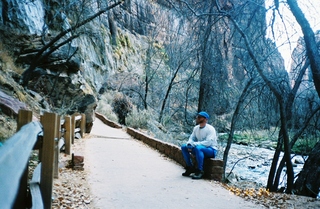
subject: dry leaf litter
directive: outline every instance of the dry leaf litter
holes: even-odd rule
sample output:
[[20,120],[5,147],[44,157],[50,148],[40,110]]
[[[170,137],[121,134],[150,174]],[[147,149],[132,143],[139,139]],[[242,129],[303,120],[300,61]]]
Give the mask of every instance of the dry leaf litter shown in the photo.
[[[89,187],[87,181],[87,172],[84,170],[76,170],[72,169],[71,163],[72,155],[66,155],[63,151],[59,155],[59,178],[54,178],[53,182],[52,203],[52,209],[84,209],[93,208],[91,200],[91,196]],[[71,152],[83,155],[84,151],[84,139],[75,139]],[[31,157],[29,164],[29,179],[31,179],[33,171],[38,163],[38,152],[34,151]]]

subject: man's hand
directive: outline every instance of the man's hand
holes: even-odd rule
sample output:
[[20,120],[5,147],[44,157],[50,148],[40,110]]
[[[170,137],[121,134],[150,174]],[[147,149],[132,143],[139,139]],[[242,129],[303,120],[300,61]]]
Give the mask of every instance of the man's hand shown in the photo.
[[193,147],[191,144],[187,144],[188,151],[191,152]]

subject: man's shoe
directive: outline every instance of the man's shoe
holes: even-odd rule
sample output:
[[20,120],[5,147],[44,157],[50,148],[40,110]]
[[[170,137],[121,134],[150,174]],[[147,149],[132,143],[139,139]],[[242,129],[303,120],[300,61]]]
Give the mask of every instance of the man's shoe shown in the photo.
[[187,166],[186,169],[186,170],[183,174],[182,172],[182,176],[191,176],[189,175],[195,172],[195,169],[192,167]]
[[203,177],[204,171],[199,170],[197,169],[195,173],[192,177],[192,179],[201,179]]

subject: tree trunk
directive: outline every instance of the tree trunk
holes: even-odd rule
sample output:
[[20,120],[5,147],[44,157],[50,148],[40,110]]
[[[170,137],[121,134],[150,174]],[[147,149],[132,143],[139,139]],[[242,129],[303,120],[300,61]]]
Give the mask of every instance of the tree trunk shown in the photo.
[[198,111],[204,111],[208,112],[209,115],[213,115],[213,108],[214,93],[213,95],[214,89],[214,75],[215,77],[214,69],[215,67],[213,63],[214,58],[213,57],[213,53],[214,47],[210,37],[211,37],[212,29],[212,24],[213,18],[212,16],[208,16],[206,29],[203,35],[202,58],[202,62],[200,78],[199,102],[198,107]]
[[304,165],[303,169],[302,170],[299,174],[298,178],[294,184],[294,192],[299,195],[309,196],[312,197],[316,197],[319,191],[320,185],[320,140],[313,149],[307,160]]
[[150,43],[147,50],[146,55],[146,60],[145,77],[145,89],[143,103],[144,103],[144,107],[147,111],[148,107],[147,102],[149,87],[150,78],[148,78],[152,76],[148,76],[152,73],[150,72],[151,70],[151,52],[152,48],[151,43]]
[[112,12],[109,12],[108,19],[109,26],[110,30],[111,38],[111,42],[113,46],[117,46],[117,26],[114,20],[114,17]]
[[280,108],[281,128],[283,130],[282,135],[283,133],[284,151],[284,156],[286,164],[287,170],[287,184],[286,193],[290,194],[292,191],[293,187],[294,177],[293,166],[291,160],[291,148],[289,144],[290,139],[289,138],[288,127],[287,123],[290,116],[289,115],[287,110],[286,112],[286,107],[284,106],[287,106],[283,100],[279,100]]
[[[304,39],[306,46],[307,55],[310,61],[310,64],[313,77],[313,81],[319,97],[320,95],[320,55],[318,51],[318,47],[315,40],[315,35],[309,23],[305,17],[303,13],[299,7],[296,0],[287,0],[287,2],[293,15],[294,15],[301,28],[304,35]],[[314,197],[318,194],[320,185],[320,142],[318,142],[312,151],[308,159],[305,164],[303,169],[300,173],[299,176],[294,185],[294,190],[297,194]]]
[[[230,111],[230,95],[225,96],[228,89],[228,69],[225,67],[229,54],[225,52],[227,47],[225,38],[229,32],[221,31],[221,28],[226,27],[225,22],[219,20],[219,17],[209,16],[207,22],[205,26],[205,30],[202,35],[202,61],[200,79],[200,83],[199,100],[198,111],[207,111],[210,116],[224,114],[228,111]],[[208,12],[214,12],[213,8]]]
[[236,129],[236,124],[240,115],[241,106],[242,106],[244,102],[246,97],[250,91],[254,78],[250,78],[250,79],[243,90],[241,95],[240,96],[234,112],[232,118],[231,124],[230,131],[226,147],[224,152],[223,159],[223,181],[227,180],[226,179],[226,175],[225,171],[226,169],[229,151],[231,147],[233,140],[234,133]]
[[258,72],[262,78],[276,97],[280,106],[281,129],[279,133],[279,137],[278,141],[277,150],[274,157],[272,166],[270,170],[267,189],[271,189],[274,188],[274,179],[276,168],[279,158],[278,154],[279,150],[282,146],[282,141],[284,145],[285,158],[287,169],[287,184],[288,184],[286,192],[290,194],[292,190],[294,177],[293,172],[293,168],[292,163],[290,158],[291,150],[289,144],[289,136],[287,128],[287,124],[291,117],[291,110],[292,104],[288,103],[288,99],[289,95],[285,95],[287,91],[282,90],[266,76],[261,65],[257,58],[249,41],[247,36],[236,21],[231,16],[230,19],[234,24],[235,27],[244,39],[249,55],[253,62]]
[[271,166],[268,177],[267,186],[266,188],[270,190],[268,191],[274,192],[277,190],[277,186],[274,185],[276,171],[277,171],[277,165],[279,160],[281,149],[283,145],[283,141],[282,130],[281,127],[279,132],[277,146],[273,157]]
[[[206,60],[202,65],[202,69],[200,77],[200,83],[199,100],[198,111],[204,111],[208,112],[208,114],[212,116],[214,113],[213,106],[215,98],[214,93],[215,89],[214,84],[215,86],[214,77],[215,75],[214,70],[214,66],[209,63],[207,63],[211,61]],[[203,56],[207,56],[207,53],[206,55]],[[207,49],[210,50],[212,49]]]
[[177,68],[176,68],[174,73],[171,79],[169,84],[164,98],[162,104],[159,116],[159,122],[161,123],[162,118],[164,113],[165,107],[167,103],[167,101],[169,97],[171,90],[174,84],[174,80],[175,80],[179,71],[179,70],[181,67],[183,63],[182,61]]

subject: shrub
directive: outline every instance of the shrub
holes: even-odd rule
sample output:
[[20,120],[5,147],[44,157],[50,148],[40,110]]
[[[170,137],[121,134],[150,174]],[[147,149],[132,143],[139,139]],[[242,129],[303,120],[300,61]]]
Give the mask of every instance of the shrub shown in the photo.
[[124,95],[122,93],[118,93],[114,98],[114,99],[111,106],[112,106],[114,112],[117,114],[119,121],[120,124],[126,125],[126,118],[128,114],[132,111],[132,105],[128,98]]
[[14,59],[5,48],[5,46],[4,45],[0,43],[0,65],[2,69],[0,69],[6,72],[11,71],[12,71],[16,73],[20,74],[24,71],[21,68],[17,67],[14,63]]
[[144,110],[140,111],[135,108],[133,108],[132,112],[127,116],[126,121],[127,126],[129,126],[136,129],[140,128],[141,129],[147,129],[149,128],[149,124],[152,123],[153,120],[154,122],[153,115],[151,112],[152,111]]
[[0,122],[2,125],[0,127],[0,142],[4,142],[5,140],[9,138],[13,135],[15,134],[17,126],[16,121],[16,120],[7,116],[2,115],[0,110]]
[[112,110],[111,104],[113,99],[113,97],[110,93],[106,93],[100,96],[102,97],[99,98],[98,105],[96,111],[104,115],[110,120],[114,121],[118,121],[118,117],[117,116]]

